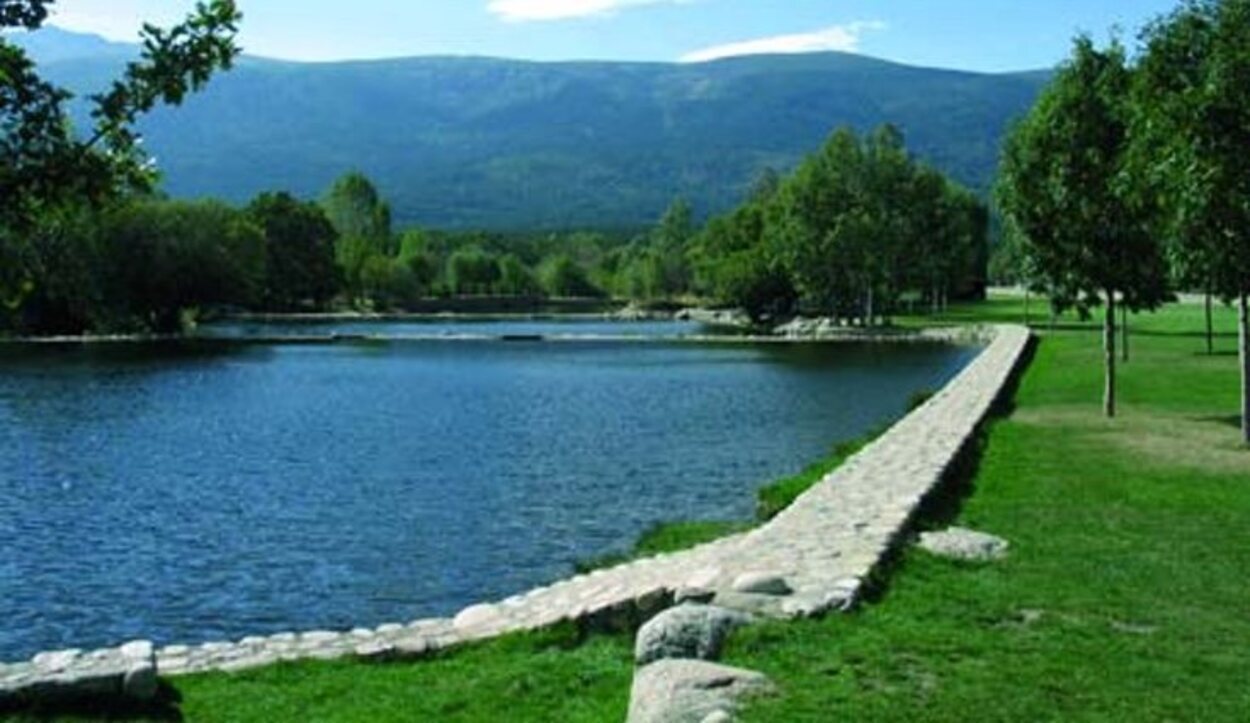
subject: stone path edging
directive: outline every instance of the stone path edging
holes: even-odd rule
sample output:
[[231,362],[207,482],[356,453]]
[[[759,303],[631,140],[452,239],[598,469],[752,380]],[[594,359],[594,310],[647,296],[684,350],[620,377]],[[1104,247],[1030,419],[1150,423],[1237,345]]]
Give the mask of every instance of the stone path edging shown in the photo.
[[[641,560],[567,579],[495,603],[470,606],[456,616],[340,632],[319,631],[246,638],[238,642],[164,646],[155,652],[157,671],[166,676],[213,671],[237,671],[284,661],[355,656],[365,659],[418,658],[447,647],[570,621],[595,629],[623,629],[637,626],[656,613],[683,599],[710,601],[719,606],[772,617],[807,617],[850,608],[856,603],[870,577],[908,528],[926,497],[937,489],[945,473],[972,439],[1024,359],[1030,340],[1029,330],[1015,325],[979,328],[970,333],[992,336],[986,349],[947,386],[798,499],[793,505],[762,527],[681,552]],[[125,690],[100,678],[127,667],[118,649],[87,652],[75,650],[41,654],[28,662],[0,666],[0,702],[51,690],[62,694],[94,690]]]

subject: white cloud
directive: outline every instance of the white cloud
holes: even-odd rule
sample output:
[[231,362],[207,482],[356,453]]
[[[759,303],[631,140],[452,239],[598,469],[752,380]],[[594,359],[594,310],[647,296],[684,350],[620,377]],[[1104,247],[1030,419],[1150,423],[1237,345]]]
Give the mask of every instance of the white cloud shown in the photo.
[[692,0],[491,0],[488,5],[488,11],[506,21],[515,22],[560,20],[605,15],[611,14],[624,8],[660,4],[680,4]]
[[682,62],[695,63],[746,55],[773,54],[792,54],[829,51],[854,52],[858,50],[861,38],[866,32],[886,30],[886,24],[880,21],[858,21],[847,24],[834,26],[812,32],[767,37],[710,47],[688,53],[679,58]]

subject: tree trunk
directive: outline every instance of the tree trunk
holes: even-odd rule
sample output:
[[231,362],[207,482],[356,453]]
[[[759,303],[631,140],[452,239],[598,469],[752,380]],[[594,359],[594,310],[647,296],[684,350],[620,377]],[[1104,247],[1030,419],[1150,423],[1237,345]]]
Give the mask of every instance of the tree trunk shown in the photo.
[[866,293],[865,315],[864,323],[865,327],[872,327],[874,318],[874,290],[870,285]]
[[1205,295],[1205,309],[1206,335],[1207,355],[1214,355],[1214,344],[1213,339],[1214,335],[1213,328],[1213,313],[1212,309],[1213,303],[1211,291],[1208,289]]
[[1128,305],[1121,303],[1121,335],[1122,361],[1126,363],[1130,361],[1129,336],[1129,314]]
[[1107,294],[1107,306],[1104,327],[1105,377],[1104,409],[1105,415],[1109,418],[1114,418],[1116,413],[1116,329],[1115,308],[1116,304],[1114,292],[1110,291]]
[[1248,305],[1248,293],[1243,290],[1240,299],[1239,327],[1240,327],[1239,339],[1242,379],[1242,421],[1243,441],[1250,446],[1250,305]]

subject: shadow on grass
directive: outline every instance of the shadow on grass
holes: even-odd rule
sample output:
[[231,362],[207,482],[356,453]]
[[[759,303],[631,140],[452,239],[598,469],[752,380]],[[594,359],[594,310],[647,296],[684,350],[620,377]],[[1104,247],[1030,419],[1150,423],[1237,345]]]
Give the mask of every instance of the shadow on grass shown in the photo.
[[1228,416],[1209,416],[1193,418],[1198,422],[1218,424],[1238,429],[1242,428],[1242,419],[1241,415],[1230,415]]
[[185,719],[179,707],[183,696],[168,682],[162,681],[154,698],[149,701],[137,701],[115,696],[84,696],[61,699],[21,699],[0,703],[0,719],[7,721],[58,721],[63,720],[180,722]]
[[[1160,330],[1130,328],[1130,334],[1145,337],[1176,338],[1186,338],[1204,341],[1206,337],[1206,333],[1202,331]],[[1228,333],[1222,332],[1216,332],[1211,337],[1216,340],[1237,340],[1240,336],[1235,332]],[[1217,352],[1218,355],[1225,352]]]
[[862,601],[867,604],[876,604],[884,600],[888,593],[890,580],[901,564],[912,531],[942,529],[953,523],[959,516],[965,502],[974,490],[974,481],[989,442],[989,428],[998,421],[1010,417],[1016,410],[1016,394],[1024,375],[1032,364],[1039,340],[1033,337],[1018,364],[995,400],[986,418],[945,470],[941,482],[922,502],[919,510],[901,539],[897,540],[867,581]]

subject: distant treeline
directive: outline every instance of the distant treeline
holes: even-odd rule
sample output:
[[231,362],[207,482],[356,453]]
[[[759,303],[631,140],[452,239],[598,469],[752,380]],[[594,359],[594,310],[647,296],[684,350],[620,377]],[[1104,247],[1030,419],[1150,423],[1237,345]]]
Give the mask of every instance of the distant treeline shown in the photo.
[[652,227],[629,232],[482,233],[393,228],[388,204],[368,178],[355,172],[340,178],[317,203],[266,192],[241,209],[218,202],[131,198],[102,209],[71,205],[46,214],[23,247],[27,283],[5,307],[4,324],[12,331],[30,334],[181,330],[209,308],[292,312],[346,309],[389,311],[428,305],[429,299],[458,297],[599,298],[640,303],[706,303],[743,308],[759,321],[804,311],[872,324],[906,304],[943,305],[948,297],[978,294],[984,289],[987,213],[974,196],[908,155],[899,132],[885,126],[865,138],[840,130],[788,178],[766,173],[741,208],[699,227],[689,204],[677,198]]

